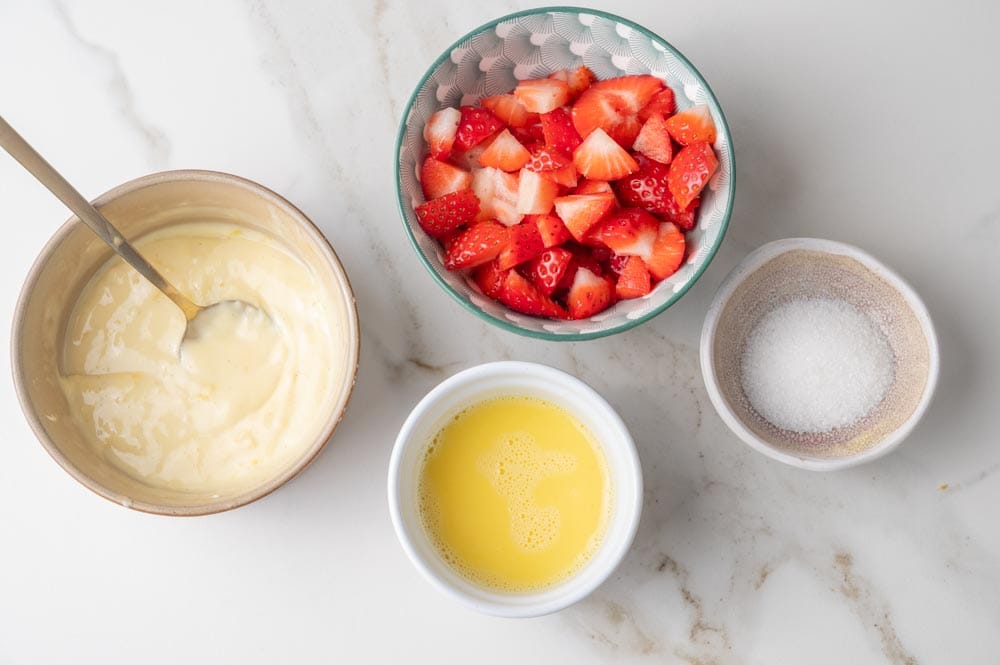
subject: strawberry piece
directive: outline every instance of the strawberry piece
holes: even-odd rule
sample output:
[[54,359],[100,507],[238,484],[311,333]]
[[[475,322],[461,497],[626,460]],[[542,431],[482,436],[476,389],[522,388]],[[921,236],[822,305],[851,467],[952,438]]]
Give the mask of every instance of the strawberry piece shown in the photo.
[[534,259],[530,265],[529,274],[532,280],[542,293],[550,295],[556,290],[569,269],[573,256],[571,252],[565,249],[556,247],[544,251],[541,255]]
[[543,134],[544,143],[549,147],[570,156],[576,148],[581,144],[582,138],[575,128],[571,116],[565,109],[559,108],[540,116],[540,121]]
[[486,109],[463,105],[460,109],[460,120],[455,138],[454,147],[459,150],[466,150],[480,143],[487,137],[503,128],[503,122]]
[[624,263],[617,280],[615,288],[616,296],[620,299],[629,299],[643,296],[651,292],[651,277],[642,259],[637,256],[629,256]]
[[428,155],[421,167],[420,176],[421,187],[427,200],[435,199],[469,187],[472,181],[472,176],[469,172],[432,157]]
[[528,220],[507,228],[508,240],[507,245],[500,254],[498,258],[498,268],[503,271],[531,260],[540,255],[545,250],[537,225]]
[[662,115],[654,114],[644,124],[633,145],[633,149],[652,160],[667,164],[671,161],[673,151],[671,137],[667,129],[666,119]]
[[585,194],[608,193],[612,193],[613,191],[610,183],[602,180],[584,180],[583,182],[579,183],[573,192],[575,194]]
[[604,275],[608,275],[613,272],[610,265],[611,259],[615,254],[606,246],[595,246],[590,248],[590,256],[597,262],[600,267],[600,274]]
[[479,165],[497,168],[508,172],[520,170],[527,162],[531,156],[530,152],[505,128],[488,146],[478,159]]
[[508,272],[499,268],[497,260],[493,260],[474,269],[472,276],[474,282],[484,294],[492,298],[497,297]]
[[569,85],[570,98],[571,100],[576,98],[596,80],[596,75],[587,67],[582,65],[572,70],[561,69],[550,74],[548,78],[557,79],[565,82]]
[[[544,136],[543,127],[540,121],[533,122],[529,121],[529,123],[523,127],[512,127],[511,132],[523,145],[527,146],[538,143],[544,143]],[[533,117],[540,117],[536,115]]]
[[619,211],[598,224],[590,233],[590,237],[599,241],[618,255],[641,256],[649,256],[652,252],[653,246],[658,236],[659,224],[658,220],[644,210],[637,208],[628,208]]
[[714,143],[716,139],[716,130],[711,113],[707,105],[702,104],[690,108],[678,113],[667,120],[667,127],[672,137],[684,147],[698,142]]
[[490,166],[476,170],[473,174],[471,188],[480,201],[480,212],[475,221],[495,219],[508,226],[521,222],[523,215],[517,212],[519,181],[518,174],[505,172]]
[[529,112],[544,114],[562,106],[569,101],[569,86],[566,82],[555,79],[532,79],[519,82],[513,93],[517,99],[525,108]]
[[615,183],[614,188],[624,205],[643,208],[654,213],[663,213],[676,209],[680,209],[674,201],[669,189],[668,182],[669,168],[665,165],[653,160],[640,156],[637,161],[639,168],[631,175]]
[[496,136],[495,134],[487,137],[477,145],[467,150],[462,150],[454,149],[449,160],[455,165],[470,171],[481,168],[478,159],[486,150]]
[[640,121],[645,122],[654,115],[662,115],[667,118],[676,112],[675,92],[669,87],[666,87],[658,93],[639,111],[638,116]]
[[691,230],[696,226],[697,210],[700,204],[700,198],[696,197],[686,208],[681,208],[671,194],[669,198],[669,203],[666,210],[662,211],[658,216],[664,220],[671,222],[678,226],[681,230],[686,232]]
[[451,154],[461,116],[459,109],[449,107],[440,110],[431,115],[424,127],[423,136],[428,144],[431,155],[437,159],[444,160]]
[[[599,260],[593,254],[593,249],[588,253],[581,250],[574,253],[574,268],[584,268],[599,276],[604,276],[604,269]],[[572,285],[572,278],[566,286],[567,288]],[[573,276],[575,277],[575,272]]]
[[578,175],[576,167],[571,163],[559,169],[552,171],[543,172],[541,175],[564,187],[571,188],[577,186]]
[[554,200],[554,207],[559,217],[575,239],[581,241],[592,227],[599,221],[615,206],[616,200],[614,195],[609,193],[601,194],[576,194],[563,197],[559,197]]
[[523,214],[546,214],[552,210],[554,200],[558,194],[558,184],[552,180],[540,174],[525,168],[520,172],[516,212]]
[[575,319],[588,318],[604,310],[614,302],[614,286],[610,279],[602,277],[585,267],[579,267],[576,272],[567,297],[567,302],[570,318]]
[[565,154],[545,146],[540,146],[532,150],[530,158],[525,166],[529,170],[537,172],[545,172],[558,170],[572,163],[572,159]]
[[632,257],[613,254],[609,262],[609,267],[611,271],[617,275],[620,275],[624,269],[625,265]]
[[479,202],[471,189],[463,189],[426,202],[415,209],[415,213],[422,228],[432,237],[439,238],[446,236],[462,225],[473,221],[479,211]]
[[612,138],[603,130],[599,128],[594,130],[574,152],[573,157],[574,163],[578,171],[586,178],[601,180],[613,180],[621,178],[637,170],[638,166],[635,160]]
[[566,312],[543,293],[534,285],[516,271],[511,270],[506,275],[497,295],[497,299],[513,310],[529,315],[562,318],[566,318]]
[[479,103],[511,128],[521,128],[527,125],[533,116],[513,94],[503,94],[482,98]]
[[717,169],[718,161],[709,142],[699,142],[690,145],[682,149],[673,160],[668,173],[668,186],[670,191],[677,203],[682,209],[688,207],[701,192]]
[[680,266],[683,261],[686,247],[684,235],[675,225],[669,222],[661,222],[656,240],[653,245],[650,255],[642,257],[648,270],[655,279],[661,280],[673,274]]
[[507,229],[499,223],[492,221],[483,221],[475,224],[457,236],[446,251],[445,266],[448,270],[457,270],[475,267],[493,260],[505,249],[508,241]]
[[596,129],[602,129],[620,144],[627,147],[632,145],[641,127],[637,114],[665,86],[660,79],[647,75],[632,75],[597,82],[584,91],[573,106],[572,115],[574,126],[581,137],[586,138]]
[[572,237],[568,229],[562,221],[557,216],[549,214],[545,214],[532,217],[538,228],[544,247],[549,248],[555,247],[561,245],[571,239]]

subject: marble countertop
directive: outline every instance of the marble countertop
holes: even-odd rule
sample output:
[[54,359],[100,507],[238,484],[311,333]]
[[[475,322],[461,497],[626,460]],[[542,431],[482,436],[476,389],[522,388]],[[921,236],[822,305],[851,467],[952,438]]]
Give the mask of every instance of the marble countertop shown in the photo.
[[[169,2],[5,0],[0,9],[0,112],[88,196],[148,172],[174,168],[218,169],[254,179],[288,197],[316,221],[337,248],[356,288],[363,333],[360,377],[348,415],[327,449],[302,476],[266,499],[232,512],[204,518],[170,519],[131,512],[94,496],[64,473],[37,444],[16,404],[10,379],[0,383],[0,413],[5,433],[0,474],[0,663],[260,663],[517,662],[742,664],[994,663],[1000,650],[1000,212],[997,177],[1000,43],[1000,5],[975,0],[906,2],[616,2],[613,9],[662,35],[690,57],[714,87],[732,126],[738,162],[736,207],[729,233],[711,268],[675,307],[634,331],[594,342],[558,345],[507,334],[468,315],[433,283],[405,239],[394,204],[392,150],[401,107],[427,65],[460,34],[492,17],[529,6],[520,2],[177,0]],[[620,410],[638,442],[646,480],[645,510],[635,546],[617,573],[589,599],[556,615],[534,620],[500,620],[471,613],[432,589],[408,563],[392,532],[385,497],[385,473],[393,437],[412,405],[444,376],[481,362],[509,358],[544,362],[569,371],[595,386]],[[939,331],[943,366],[938,392],[925,420],[897,452],[868,466],[826,475],[787,468],[752,451],[725,428],[707,398],[698,366],[697,340],[707,304],[726,273],[750,250],[772,239],[815,235],[860,245],[899,271],[925,298]],[[0,155],[0,203],[6,235],[0,246],[0,307],[7,322],[29,263],[68,213],[5,155]]]

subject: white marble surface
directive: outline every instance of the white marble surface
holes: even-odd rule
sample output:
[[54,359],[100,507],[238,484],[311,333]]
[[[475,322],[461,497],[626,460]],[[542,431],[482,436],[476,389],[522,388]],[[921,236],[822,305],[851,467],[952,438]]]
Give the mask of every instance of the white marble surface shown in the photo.
[[[457,35],[495,16],[528,6],[519,2],[319,2],[174,0],[170,2],[2,0],[0,12],[0,112],[90,196],[152,170],[193,167],[230,171],[267,184],[302,207],[332,239],[354,281],[364,333],[360,380],[348,416],[326,451],[305,474],[267,499],[227,514],[192,520],[141,515],[103,501],[72,481],[38,446],[17,408],[9,379],[0,384],[4,440],[0,474],[0,664],[38,663],[513,662],[748,664],[988,663],[1000,659],[1000,260],[1000,197],[996,184],[1000,87],[996,83],[1000,5],[976,0],[909,2],[616,2],[614,9],[663,35],[692,59],[712,84],[732,124],[737,154],[737,198],[730,233],[712,267],[678,305],[645,326],[610,339],[564,346],[516,337],[473,319],[436,287],[410,251],[395,210],[391,156],[400,107],[426,67]],[[384,496],[385,471],[393,436],[411,406],[431,386],[457,369],[501,357],[543,361],[573,372],[599,389],[620,409],[640,445],[647,487],[645,512],[636,544],[617,574],[586,602],[551,617],[517,622],[474,615],[432,590],[410,566],[393,537]],[[900,271],[926,299],[942,338],[943,370],[938,395],[923,423],[897,453],[866,467],[824,476],[785,467],[752,452],[726,430],[707,402],[695,349],[705,307],[723,277],[747,251],[773,238],[819,235],[860,245]],[[19,286],[36,252],[68,214],[45,191],[0,154],[0,203],[6,235],[0,246],[0,308],[8,322]]]

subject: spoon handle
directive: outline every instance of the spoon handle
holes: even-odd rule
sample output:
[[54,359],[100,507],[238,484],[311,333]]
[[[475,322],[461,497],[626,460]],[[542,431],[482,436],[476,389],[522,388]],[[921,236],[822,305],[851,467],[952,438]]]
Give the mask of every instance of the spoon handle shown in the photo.
[[73,187],[0,116],[0,145],[40,182],[45,186],[127,263],[173,301],[182,310],[189,321],[202,309],[182,294],[157,271],[124,237],[106,217],[102,214]]

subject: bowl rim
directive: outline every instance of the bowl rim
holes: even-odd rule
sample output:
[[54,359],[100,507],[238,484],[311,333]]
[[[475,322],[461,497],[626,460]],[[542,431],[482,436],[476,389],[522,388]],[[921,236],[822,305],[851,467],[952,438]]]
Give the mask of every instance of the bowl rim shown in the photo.
[[[471,366],[448,377],[426,393],[412,409],[400,429],[392,449],[387,475],[387,499],[394,532],[407,557],[422,576],[435,588],[467,607],[486,614],[507,618],[531,618],[553,613],[570,606],[588,596],[609,578],[625,559],[635,539],[643,511],[644,487],[641,463],[635,443],[625,422],[611,404],[596,390],[578,377],[546,364],[522,361],[494,361]],[[522,602],[510,604],[473,597],[436,573],[415,546],[410,534],[412,528],[402,515],[399,487],[402,459],[408,449],[421,443],[414,438],[414,431],[429,411],[440,401],[464,389],[481,378],[498,375],[524,376],[528,374],[578,388],[590,403],[599,405],[622,438],[615,445],[620,447],[625,459],[625,472],[633,483],[634,491],[627,495],[616,493],[616,498],[625,508],[619,519],[627,521],[617,540],[611,544],[611,553],[603,569],[589,579],[559,597],[531,602],[523,599],[544,595],[548,590],[518,595]],[[573,582],[572,575],[565,583]]]
[[[703,379],[710,399],[716,411],[732,432],[753,449],[771,458],[794,467],[814,471],[833,471],[853,467],[882,457],[897,448],[920,422],[928,407],[935,391],[940,370],[940,352],[935,328],[926,305],[909,283],[893,270],[867,252],[855,246],[842,242],[817,238],[793,237],[769,242],[759,247],[744,257],[722,282],[707,311],[701,332],[699,354]],[[719,318],[734,293],[745,280],[765,263],[790,251],[809,250],[853,258],[874,272],[899,292],[918,320],[928,345],[928,373],[923,392],[914,410],[907,419],[881,441],[857,454],[842,458],[808,458],[776,448],[755,434],[736,416],[723,395],[716,377],[713,351]]]
[[[571,342],[597,339],[626,331],[654,318],[676,303],[700,278],[715,257],[725,237],[733,211],[735,195],[735,158],[731,132],[721,105],[707,81],[693,64],[672,44],[647,28],[631,20],[615,14],[591,8],[559,5],[541,7],[518,11],[496,18],[469,31],[446,48],[432,63],[417,83],[402,112],[397,132],[394,155],[397,206],[401,221],[412,246],[421,262],[441,288],[468,311],[502,329],[529,337],[551,341]],[[635,319],[628,320],[617,326],[599,331],[571,333],[560,333],[526,329],[481,310],[459,293],[438,274],[422,250],[407,219],[407,205],[402,188],[400,158],[406,130],[407,121],[417,97],[426,82],[455,49],[468,39],[505,21],[525,16],[558,12],[589,14],[624,24],[661,44],[684,65],[704,88],[708,98],[718,112],[721,123],[720,132],[728,138],[726,149],[730,166],[728,185],[728,203],[724,212],[718,237],[701,264],[683,286],[670,295],[665,302]]]
[[350,347],[348,359],[349,369],[342,387],[343,392],[317,438],[296,463],[261,485],[230,499],[198,504],[177,506],[138,501],[106,487],[78,469],[59,449],[45,430],[27,392],[28,381],[20,357],[23,333],[22,326],[28,300],[41,273],[54,251],[70,233],[82,223],[74,214],[56,230],[36,256],[25,278],[17,299],[12,320],[10,355],[14,387],[20,407],[31,429],[48,454],[71,476],[90,491],[114,503],[139,512],[169,516],[199,516],[227,511],[263,498],[295,477],[311,464],[325,447],[345,414],[357,380],[360,355],[360,330],[355,296],[346,271],[330,242],[315,223],[296,206],[272,190],[251,180],[227,173],[209,170],[183,169],[154,172],[123,183],[103,193],[92,201],[94,207],[101,207],[124,195],[143,188],[164,183],[190,181],[223,183],[240,187],[286,211],[311,238],[316,248],[326,257],[337,276],[347,312],[347,336]]

